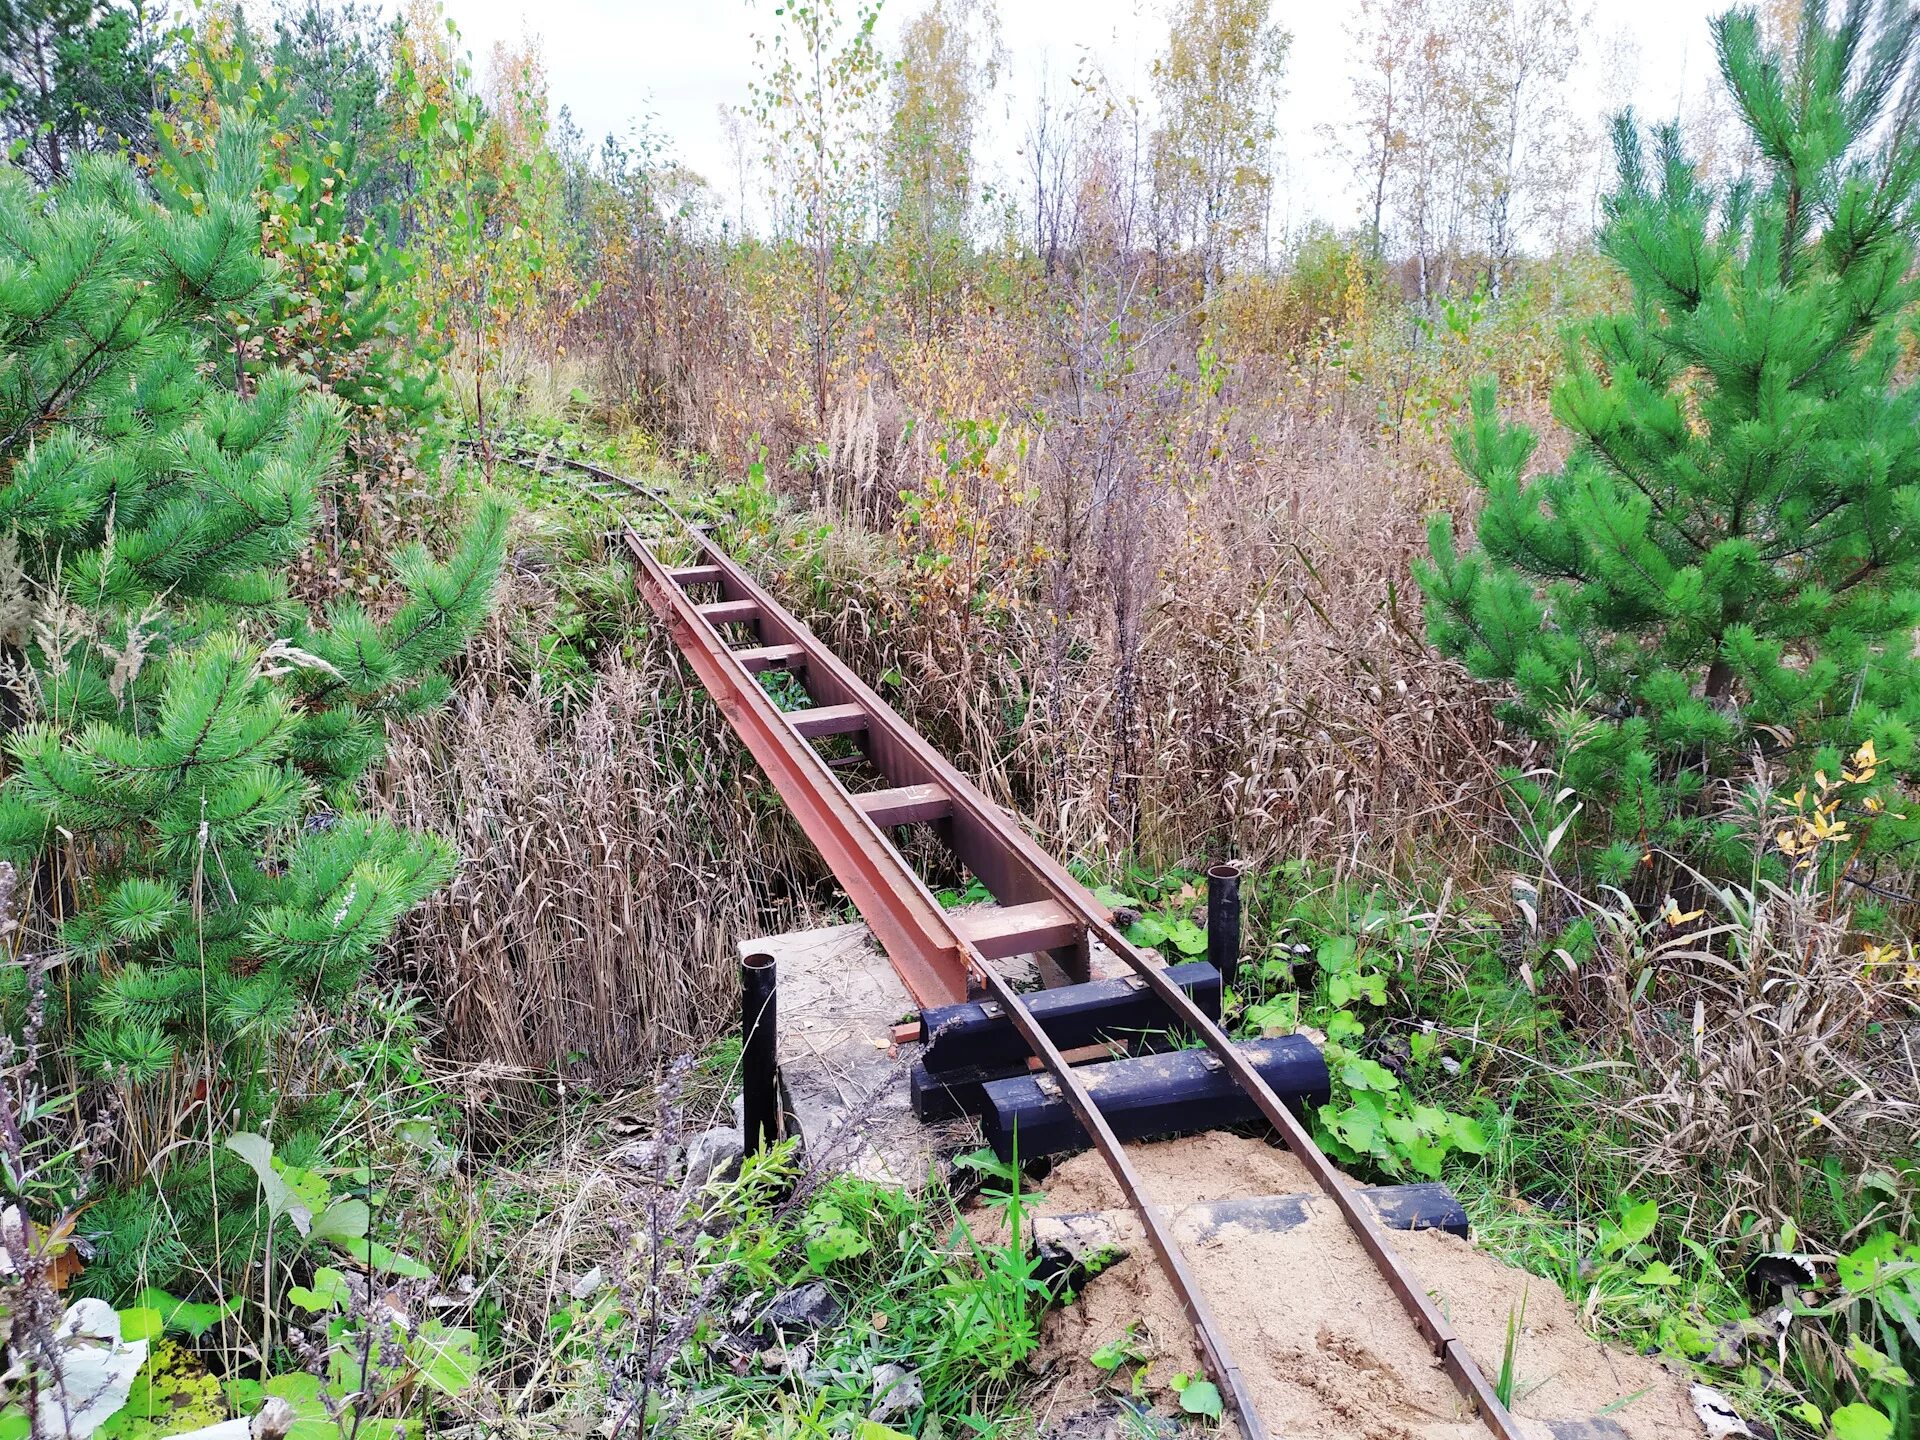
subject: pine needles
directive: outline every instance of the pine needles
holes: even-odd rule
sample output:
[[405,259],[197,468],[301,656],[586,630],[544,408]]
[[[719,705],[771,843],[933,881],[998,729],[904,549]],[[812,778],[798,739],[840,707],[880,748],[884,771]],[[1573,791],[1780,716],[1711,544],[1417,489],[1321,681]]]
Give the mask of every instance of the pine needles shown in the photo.
[[[55,1024],[79,1076],[132,1093],[190,1067],[256,1106],[250,1058],[305,1005],[339,1003],[403,916],[453,872],[446,843],[357,811],[356,784],[382,752],[386,719],[427,709],[447,694],[441,671],[486,615],[505,546],[506,510],[487,504],[446,561],[410,552],[399,567],[408,598],[383,622],[344,606],[318,624],[289,599],[285,575],[310,542],[320,488],[341,457],[339,407],[282,369],[237,379],[209,360],[226,324],[271,302],[255,200],[261,135],[238,122],[222,129],[195,203],[160,204],[121,161],[92,161],[43,194],[0,173],[0,225],[14,257],[0,276],[0,530],[15,684],[7,743],[12,770],[0,794],[0,853],[36,877],[28,943],[68,953]],[[14,1016],[27,999],[10,975],[0,1002]]]

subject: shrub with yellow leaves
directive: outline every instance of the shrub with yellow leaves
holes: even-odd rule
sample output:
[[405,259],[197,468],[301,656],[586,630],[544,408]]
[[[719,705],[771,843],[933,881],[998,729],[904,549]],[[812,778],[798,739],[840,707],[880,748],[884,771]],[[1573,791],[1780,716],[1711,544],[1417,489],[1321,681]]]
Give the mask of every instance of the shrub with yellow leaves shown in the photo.
[[1823,769],[1814,771],[1811,787],[1803,786],[1777,803],[1770,844],[1795,876],[1806,876],[1832,893],[1849,880],[1872,893],[1888,894],[1875,881],[1873,859],[1877,826],[1906,821],[1906,814],[1889,809],[1885,789],[1877,785],[1882,770],[1874,742],[1870,737],[1857,748],[1835,778]]

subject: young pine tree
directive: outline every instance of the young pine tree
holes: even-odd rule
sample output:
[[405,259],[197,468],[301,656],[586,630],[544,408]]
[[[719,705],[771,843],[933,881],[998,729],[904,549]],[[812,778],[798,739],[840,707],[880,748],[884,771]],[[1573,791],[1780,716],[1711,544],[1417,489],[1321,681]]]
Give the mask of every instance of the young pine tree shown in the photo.
[[[1608,201],[1599,245],[1632,285],[1632,305],[1583,326],[1553,408],[1576,441],[1563,469],[1524,480],[1536,437],[1497,418],[1491,386],[1479,388],[1456,454],[1483,489],[1478,550],[1458,550],[1446,516],[1436,518],[1421,581],[1433,640],[1482,678],[1510,686],[1509,719],[1559,746],[1562,778],[1582,799],[1576,829],[1601,878],[1646,892],[1664,882],[1662,854],[1728,874],[1753,861],[1725,791],[1758,753],[1791,773],[1840,775],[1844,759],[1871,739],[1882,768],[1858,798],[1870,808],[1916,766],[1914,726],[1920,719],[1920,395],[1902,347],[1915,310],[1914,241],[1920,222],[1920,108],[1915,13],[1897,0],[1854,0],[1836,23],[1812,0],[1791,54],[1769,47],[1752,10],[1734,10],[1714,22],[1721,71],[1758,155],[1756,174],[1718,194],[1702,185],[1671,126],[1644,137],[1629,115],[1616,124],[1619,185]],[[1877,844],[1910,842],[1917,824],[1882,817]]]
[[[440,671],[485,615],[503,551],[504,512],[487,506],[444,564],[410,552],[400,562],[408,599],[383,621],[343,603],[318,623],[287,599],[284,570],[307,546],[317,486],[340,456],[339,406],[284,370],[249,378],[229,321],[256,310],[275,280],[258,253],[258,134],[236,125],[221,134],[198,193],[161,204],[124,162],[83,159],[70,179],[39,192],[17,171],[0,172],[0,644],[4,644],[7,775],[0,793],[0,853],[35,878],[34,939],[64,956],[54,991],[81,1069],[137,1086],[187,1058],[240,1085],[240,1114],[259,1113],[250,1060],[302,1004],[338,1002],[403,914],[450,874],[448,846],[355,811],[355,782],[380,755],[385,720],[437,703],[447,688]],[[24,982],[11,966],[0,999],[17,1020]]]

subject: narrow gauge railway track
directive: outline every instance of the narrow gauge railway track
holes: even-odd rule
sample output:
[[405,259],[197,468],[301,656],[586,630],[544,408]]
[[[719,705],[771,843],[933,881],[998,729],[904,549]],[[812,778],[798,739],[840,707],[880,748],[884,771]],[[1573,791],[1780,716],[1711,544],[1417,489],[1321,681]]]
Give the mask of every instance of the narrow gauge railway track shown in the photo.
[[[567,456],[498,450],[503,459],[551,473],[564,468],[660,505],[692,552],[686,564],[670,564],[629,525],[622,530],[642,595],[816,847],[923,1009],[957,1003],[982,991],[999,1006],[1047,1071],[1126,1195],[1194,1331],[1202,1357],[1248,1440],[1268,1440],[1232,1351],[1162,1212],[1082,1079],[992,960],[1044,951],[1072,978],[1085,980],[1095,945],[1119,958],[1165,1007],[1173,1024],[1202,1039],[1215,1064],[1245,1093],[1330,1199],[1468,1405],[1499,1440],[1523,1440],[1521,1431],[1455,1333],[1389,1244],[1376,1217],[1342,1179],[1305,1127],[1216,1022],[1121,933],[1108,910],[707,536],[685,523],[660,491],[603,467]],[[995,906],[966,913],[946,912],[891,838],[894,826],[930,821],[957,858],[993,894]],[[887,788],[851,792],[812,742],[830,736],[854,736]],[[768,669],[785,670],[807,691],[810,708],[782,712],[757,678]],[[730,643],[726,626],[753,631],[751,645]]]

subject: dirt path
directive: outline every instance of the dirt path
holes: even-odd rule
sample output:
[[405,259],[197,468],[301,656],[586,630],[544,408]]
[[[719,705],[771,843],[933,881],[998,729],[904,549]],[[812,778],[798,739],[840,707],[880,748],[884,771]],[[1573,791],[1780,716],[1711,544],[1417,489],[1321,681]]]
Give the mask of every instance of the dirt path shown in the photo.
[[[1253,1139],[1212,1134],[1129,1149],[1150,1190],[1173,1215],[1185,1252],[1251,1386],[1262,1418],[1274,1435],[1356,1437],[1360,1440],[1485,1440],[1487,1433],[1470,1414],[1331,1203],[1311,1202],[1305,1224],[1269,1234],[1226,1225],[1203,1239],[1177,1215],[1194,1201],[1315,1192],[1311,1179],[1289,1153]],[[1509,1316],[1526,1307],[1518,1354],[1518,1416],[1535,1420],[1591,1419],[1606,1413],[1634,1440],[1701,1440],[1683,1378],[1646,1358],[1603,1345],[1582,1332],[1575,1311],[1551,1282],[1527,1275],[1443,1232],[1394,1233],[1394,1242],[1490,1379],[1498,1375]],[[1052,1312],[1037,1364],[1051,1368],[1054,1384],[1047,1406],[1054,1421],[1088,1407],[1104,1379],[1086,1357],[1136,1326],[1156,1396],[1164,1398],[1171,1375],[1200,1369],[1189,1327],[1143,1240],[1124,1259],[1092,1280],[1076,1302]],[[1125,1208],[1121,1196],[1097,1154],[1068,1159],[1050,1175],[1039,1212],[1054,1215]]]

